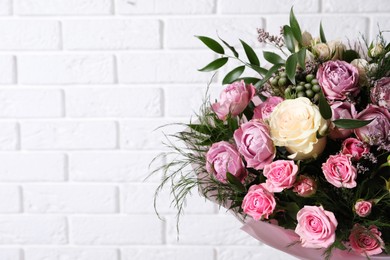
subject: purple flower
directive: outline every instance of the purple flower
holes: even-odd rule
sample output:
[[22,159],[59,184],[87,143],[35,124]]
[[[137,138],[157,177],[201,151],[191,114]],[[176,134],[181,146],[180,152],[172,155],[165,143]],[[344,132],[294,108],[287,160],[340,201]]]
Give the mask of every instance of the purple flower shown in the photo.
[[[343,119],[352,119],[357,115],[356,110],[353,104],[349,102],[345,102],[337,101],[331,105],[332,112],[332,120]],[[344,139],[350,136],[353,132],[353,130],[347,129],[340,129],[336,127],[332,127],[331,131],[329,136],[333,139]]]
[[370,97],[371,97],[371,101],[376,105],[383,107],[389,110],[390,110],[390,77],[384,77],[376,82],[374,86],[371,90]]

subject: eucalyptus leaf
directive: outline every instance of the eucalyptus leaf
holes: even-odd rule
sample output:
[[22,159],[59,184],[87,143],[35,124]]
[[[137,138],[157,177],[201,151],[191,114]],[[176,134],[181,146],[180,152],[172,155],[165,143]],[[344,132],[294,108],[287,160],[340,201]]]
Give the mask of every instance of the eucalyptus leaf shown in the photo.
[[322,43],[326,43],[326,38],[323,30],[322,23],[321,21],[320,23],[320,38]]
[[230,49],[235,57],[238,58],[239,56],[239,55],[235,48],[229,44],[224,40],[218,36],[218,38],[222,41],[224,45]]
[[283,34],[285,43],[288,50],[292,53],[296,52],[295,51],[295,41],[293,33],[291,27],[290,27],[287,25],[286,24],[283,28]]
[[260,66],[260,62],[255,52],[247,43],[240,39],[240,41],[243,47],[247,57],[250,63],[250,64],[258,66]]
[[294,84],[295,84],[296,67],[297,65],[298,59],[298,55],[294,53],[295,54],[290,55],[287,60],[286,63],[286,73],[289,80]]
[[273,64],[284,64],[285,62],[285,60],[281,58],[278,54],[272,52],[264,51],[263,53],[264,59]]
[[231,71],[226,75],[222,81],[222,84],[229,84],[235,81],[241,76],[245,69],[245,66],[239,66]]
[[298,22],[295,16],[293,10],[293,6],[290,11],[290,26],[295,39],[296,39],[299,44],[302,45],[302,35],[300,27]]
[[332,111],[330,106],[322,93],[319,96],[319,109],[322,117],[327,120],[332,118]]
[[347,129],[354,129],[362,127],[367,125],[376,119],[366,120],[348,119],[338,119],[333,121],[333,122],[338,128]]
[[224,54],[225,53],[223,48],[218,42],[211,38],[204,36],[194,36],[196,37],[204,43],[207,47],[215,52],[220,54]]
[[204,67],[200,69],[199,70],[199,71],[206,72],[213,71],[218,69],[225,65],[227,63],[228,59],[227,57],[223,57],[215,60]]

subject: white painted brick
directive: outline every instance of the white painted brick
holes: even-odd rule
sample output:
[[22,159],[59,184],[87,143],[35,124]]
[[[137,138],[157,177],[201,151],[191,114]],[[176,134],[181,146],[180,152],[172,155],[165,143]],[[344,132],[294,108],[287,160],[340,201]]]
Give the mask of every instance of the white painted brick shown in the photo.
[[158,88],[116,88],[108,88],[104,89],[100,88],[84,88],[70,89],[66,91],[67,102],[66,106],[67,110],[67,115],[73,117],[156,117],[162,115],[162,91]]
[[[21,194],[20,189],[18,186],[10,185],[1,185],[0,188],[0,212],[5,213],[13,213],[20,212],[21,210]],[[1,256],[1,252],[0,251],[0,256]]]
[[0,77],[0,84],[11,84],[15,83],[16,76],[15,75],[15,67],[16,69],[15,57],[14,57],[10,55],[0,55],[0,72],[1,70]]
[[277,1],[271,0],[264,0],[260,1],[254,0],[242,0],[240,1],[230,0],[219,1],[220,6],[219,7],[222,13],[237,14],[245,13],[256,14],[284,13],[288,13],[293,5],[294,7],[294,11],[297,13],[305,12],[306,13],[314,13],[319,11],[319,0],[312,0],[308,1],[302,0],[281,0]]
[[116,148],[117,144],[117,127],[115,122],[103,121],[47,121],[22,122],[21,125],[21,147],[24,149],[39,150],[62,149],[105,149]]
[[178,86],[180,87],[173,86],[169,86],[165,88],[165,105],[166,107],[165,111],[167,116],[178,117],[189,117],[194,115],[199,112],[201,106],[205,97],[204,88],[200,87],[188,86]]
[[15,9],[15,13],[21,15],[80,15],[78,14],[86,15],[107,14],[111,14],[112,5],[111,0],[49,0],[51,1],[43,0],[14,0]]
[[229,260],[233,259],[248,260],[268,259],[277,260],[297,260],[297,258],[270,247],[263,244],[260,246],[244,247],[240,246],[232,247],[233,246],[225,247],[217,247],[217,256],[218,254],[217,260]]
[[24,248],[24,260],[118,260],[118,250],[109,248],[78,248],[73,247],[69,248]]
[[22,253],[21,249],[15,248],[1,248],[0,251],[0,259],[5,260],[21,260],[21,253]]
[[0,50],[50,50],[59,49],[60,43],[60,25],[58,21],[48,20],[34,20],[30,19],[26,20],[0,20],[0,35],[5,35],[0,43]]
[[323,0],[323,5],[322,7],[324,12],[335,13],[356,13],[379,12],[390,12],[390,7],[388,1],[384,0],[373,0],[369,1],[359,0],[355,0],[352,5],[347,3],[335,0]]
[[166,23],[166,35],[165,39],[167,48],[200,48],[204,49],[207,48],[201,41],[193,35],[198,35],[207,36],[218,40],[218,35],[230,44],[241,47],[239,40],[240,38],[251,45],[260,45],[257,40],[257,32],[256,28],[264,28],[264,20],[259,17],[248,18],[246,17],[227,17],[193,18],[176,18],[168,19]]
[[47,117],[61,117],[63,114],[63,95],[61,90],[37,89],[2,89],[0,92],[0,117],[9,118],[17,118],[24,117],[28,118]]
[[114,61],[113,56],[107,55],[57,54],[53,55],[23,55],[18,57],[18,75],[20,83],[27,84],[73,84],[80,83],[99,84],[114,83]]
[[117,202],[117,190],[115,186],[99,185],[84,185],[67,184],[63,185],[23,185],[24,206],[25,212],[36,213],[113,213],[117,211],[118,200]]
[[216,6],[216,0],[199,0],[195,1],[191,0],[182,0],[178,1],[172,0],[137,0],[133,1],[123,0],[116,0],[116,12],[120,14],[210,14],[215,12]]
[[0,150],[16,150],[18,147],[19,143],[18,130],[18,126],[16,123],[12,122],[0,122]]
[[198,72],[197,69],[201,68],[215,59],[214,55],[209,51],[204,51],[202,52],[167,52],[141,53],[121,54],[118,58],[118,72],[119,82],[124,83],[165,83],[176,82],[181,83],[200,82],[205,84],[209,81],[212,74]]
[[3,181],[62,181],[65,177],[65,155],[54,153],[41,153],[37,154],[31,153],[0,153],[0,161],[2,162],[0,165],[0,180]]
[[15,215],[13,216],[0,216],[0,244],[63,244],[67,243],[66,224],[66,220],[64,217],[54,216],[46,216],[42,215],[38,216],[19,216]]
[[102,20],[90,19],[88,20],[67,20],[63,22],[64,48],[74,50],[105,49],[120,50],[143,49],[158,49],[161,45],[161,40],[160,32],[161,28],[160,21],[148,19],[118,19]]
[[11,14],[12,7],[12,3],[11,0],[0,0],[0,15],[7,15]]
[[129,216],[105,216],[83,217],[70,217],[70,240],[76,244],[101,245],[128,245],[132,244],[137,245],[149,245],[162,244],[162,221],[158,219],[156,215],[133,215]]
[[180,260],[184,259],[189,260],[214,260],[214,251],[212,248],[202,247],[204,248],[182,247],[178,247],[174,248],[170,247],[134,247],[130,248],[126,248],[122,249],[122,260]]

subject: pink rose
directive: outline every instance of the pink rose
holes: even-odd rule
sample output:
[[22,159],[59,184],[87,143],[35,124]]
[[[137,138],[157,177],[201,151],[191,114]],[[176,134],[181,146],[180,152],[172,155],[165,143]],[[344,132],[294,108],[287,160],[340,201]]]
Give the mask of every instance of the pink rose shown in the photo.
[[251,100],[254,96],[256,91],[253,85],[251,84],[246,85],[244,81],[236,82],[229,85],[224,89],[220,95],[220,99],[219,102],[212,104],[212,110],[217,114],[218,118],[225,121],[227,117],[230,113],[232,116],[236,116],[243,112],[248,105]]
[[291,188],[296,180],[296,176],[298,172],[298,167],[293,161],[289,160],[278,160],[264,166],[263,174],[267,179],[265,184],[269,191],[274,192],[280,192],[285,189]]
[[342,144],[342,149],[341,152],[343,153],[341,154],[353,156],[351,157],[356,160],[360,160],[360,159],[363,155],[368,153],[370,149],[369,149],[368,145],[359,140],[355,138],[346,138]]
[[206,169],[209,174],[214,174],[217,179],[222,182],[226,184],[226,173],[228,172],[235,176],[242,182],[247,175],[247,172],[244,165],[239,153],[233,145],[225,141],[220,141],[222,142],[215,143],[211,146],[206,155]]
[[267,190],[264,184],[260,184],[258,185],[252,185],[249,189],[246,195],[243,200],[242,207],[243,211],[250,216],[255,220],[259,220],[264,218],[268,219],[270,214],[272,214],[276,206],[276,202],[273,193]]
[[335,233],[338,223],[333,213],[329,211],[324,210],[322,206],[319,207],[315,206],[304,206],[297,214],[297,225],[295,231],[300,237],[301,241],[303,247],[310,248],[325,248],[329,246],[334,243],[336,237]]
[[277,105],[283,101],[283,98],[276,96],[270,96],[266,101],[261,103],[257,106],[256,106],[254,110],[254,114],[253,119],[266,120],[268,119],[273,110]]
[[371,225],[368,229],[356,223],[353,228],[349,237],[349,242],[352,249],[356,252],[364,256],[376,255],[381,253],[384,246],[383,240],[381,238],[381,233],[375,225]]
[[376,82],[370,93],[371,100],[374,104],[385,108],[389,110],[390,110],[390,77],[384,77]]
[[375,119],[371,123],[363,127],[354,130],[357,137],[362,141],[368,143],[372,145],[390,145],[390,112],[386,108],[377,106],[375,105],[369,104],[366,108],[357,115],[356,119],[362,120],[366,120]]
[[265,165],[271,163],[275,156],[275,148],[270,136],[269,130],[267,125],[260,121],[252,120],[248,122],[241,125],[239,129],[234,132],[234,139],[237,144],[238,150],[243,156],[247,162],[247,166],[256,169],[263,169]]
[[313,178],[303,175],[299,175],[301,176],[298,176],[297,180],[294,185],[293,191],[297,193],[297,195],[301,196],[302,197],[310,197],[310,196],[315,194],[317,189],[317,184]]
[[[337,101],[332,103],[331,107],[332,111],[332,120],[343,119],[352,119],[357,115],[356,110],[353,104],[349,102],[345,102]],[[333,127],[330,133],[330,138],[335,139],[344,139],[351,135],[354,131],[350,129],[340,129],[336,127]]]
[[325,96],[329,100],[345,100],[348,95],[355,96],[361,91],[358,86],[359,76],[357,68],[350,64],[344,61],[337,60],[335,61],[329,61],[320,65],[316,76]]
[[335,155],[330,155],[326,162],[322,164],[322,169],[324,174],[327,181],[336,187],[341,188],[339,187],[348,188],[353,188],[357,186],[356,182],[357,172],[356,168],[352,165],[350,156],[345,155],[341,154]]
[[372,206],[372,202],[368,201],[360,200],[361,201],[357,201],[354,207],[356,214],[361,217],[365,217],[369,215],[371,212]]

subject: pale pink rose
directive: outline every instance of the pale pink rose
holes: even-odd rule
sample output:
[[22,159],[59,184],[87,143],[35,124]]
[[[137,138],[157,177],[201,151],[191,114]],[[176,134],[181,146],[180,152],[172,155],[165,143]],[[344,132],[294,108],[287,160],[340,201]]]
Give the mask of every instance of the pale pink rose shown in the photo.
[[356,223],[353,228],[349,237],[349,242],[351,247],[353,251],[364,256],[368,256],[375,255],[382,253],[384,246],[383,240],[381,238],[381,233],[376,226],[372,225],[368,228],[362,226]]
[[317,184],[313,178],[303,175],[299,175],[294,185],[293,191],[297,193],[297,195],[298,195],[302,197],[309,197],[315,194],[317,190]]
[[225,141],[221,141],[213,144],[208,151],[206,155],[206,169],[208,173],[213,174],[220,182],[226,183],[226,173],[228,172],[235,176],[242,182],[247,175],[247,173],[244,164],[235,146]]
[[358,86],[359,76],[357,68],[350,64],[344,61],[338,60],[334,61],[329,61],[324,63],[320,65],[316,76],[325,96],[329,100],[345,100],[349,96],[356,96],[360,91]]
[[390,77],[384,77],[376,82],[370,93],[371,100],[374,104],[385,108],[389,110],[390,110]]
[[327,181],[336,187],[341,188],[352,188],[356,187],[357,183],[356,182],[357,172],[356,168],[352,165],[350,156],[341,154],[335,155],[330,155],[326,162],[322,164],[322,169],[325,177]]
[[268,219],[270,214],[272,214],[276,206],[276,202],[273,193],[267,190],[264,184],[260,184],[258,185],[253,185],[249,188],[248,192],[244,198],[241,206],[244,212],[250,216],[255,220]]
[[243,112],[250,102],[254,96],[256,91],[253,85],[251,84],[246,85],[244,81],[236,82],[229,85],[224,89],[220,95],[220,100],[216,103],[212,104],[212,110],[217,114],[218,118],[225,121],[227,117],[230,113],[232,116],[236,116]]
[[269,191],[274,192],[280,192],[285,189],[291,188],[296,180],[296,176],[298,173],[298,167],[293,161],[289,160],[278,160],[264,166],[263,174],[267,179],[265,184]]
[[357,137],[362,141],[372,145],[390,145],[390,135],[389,137],[390,129],[390,112],[386,108],[377,106],[375,105],[369,104],[366,108],[357,115],[356,119],[363,120],[367,120],[374,119],[372,122],[365,126],[355,129],[354,131]]
[[368,153],[370,149],[369,148],[367,144],[355,138],[348,138],[344,140],[342,144],[342,149],[341,152],[343,153],[341,154],[353,156],[351,157],[356,160],[360,160],[360,159],[363,155]]
[[254,112],[253,119],[266,120],[267,120],[274,109],[277,105],[283,101],[283,98],[276,96],[271,96],[264,102],[260,103],[259,105],[255,107]]
[[303,247],[310,248],[326,248],[333,244],[336,238],[335,231],[337,227],[338,223],[333,213],[329,211],[324,210],[322,206],[319,207],[315,206],[304,206],[297,214],[297,225],[295,231],[300,237],[301,242]]
[[[332,114],[332,120],[343,119],[353,119],[356,115],[357,113],[355,108],[353,104],[349,102],[345,102],[337,101],[331,104]],[[334,126],[331,130],[329,136],[333,139],[344,139],[350,136],[353,132],[353,130],[349,129],[341,129],[337,127]]]
[[275,156],[275,148],[270,136],[269,130],[267,125],[261,121],[252,120],[248,122],[241,125],[239,129],[234,132],[234,139],[238,148],[238,150],[243,156],[247,163],[247,167],[258,169],[263,169],[265,165],[271,163]]
[[372,202],[368,201],[361,200],[356,202],[354,208],[357,215],[361,217],[367,217],[371,212],[372,206]]

